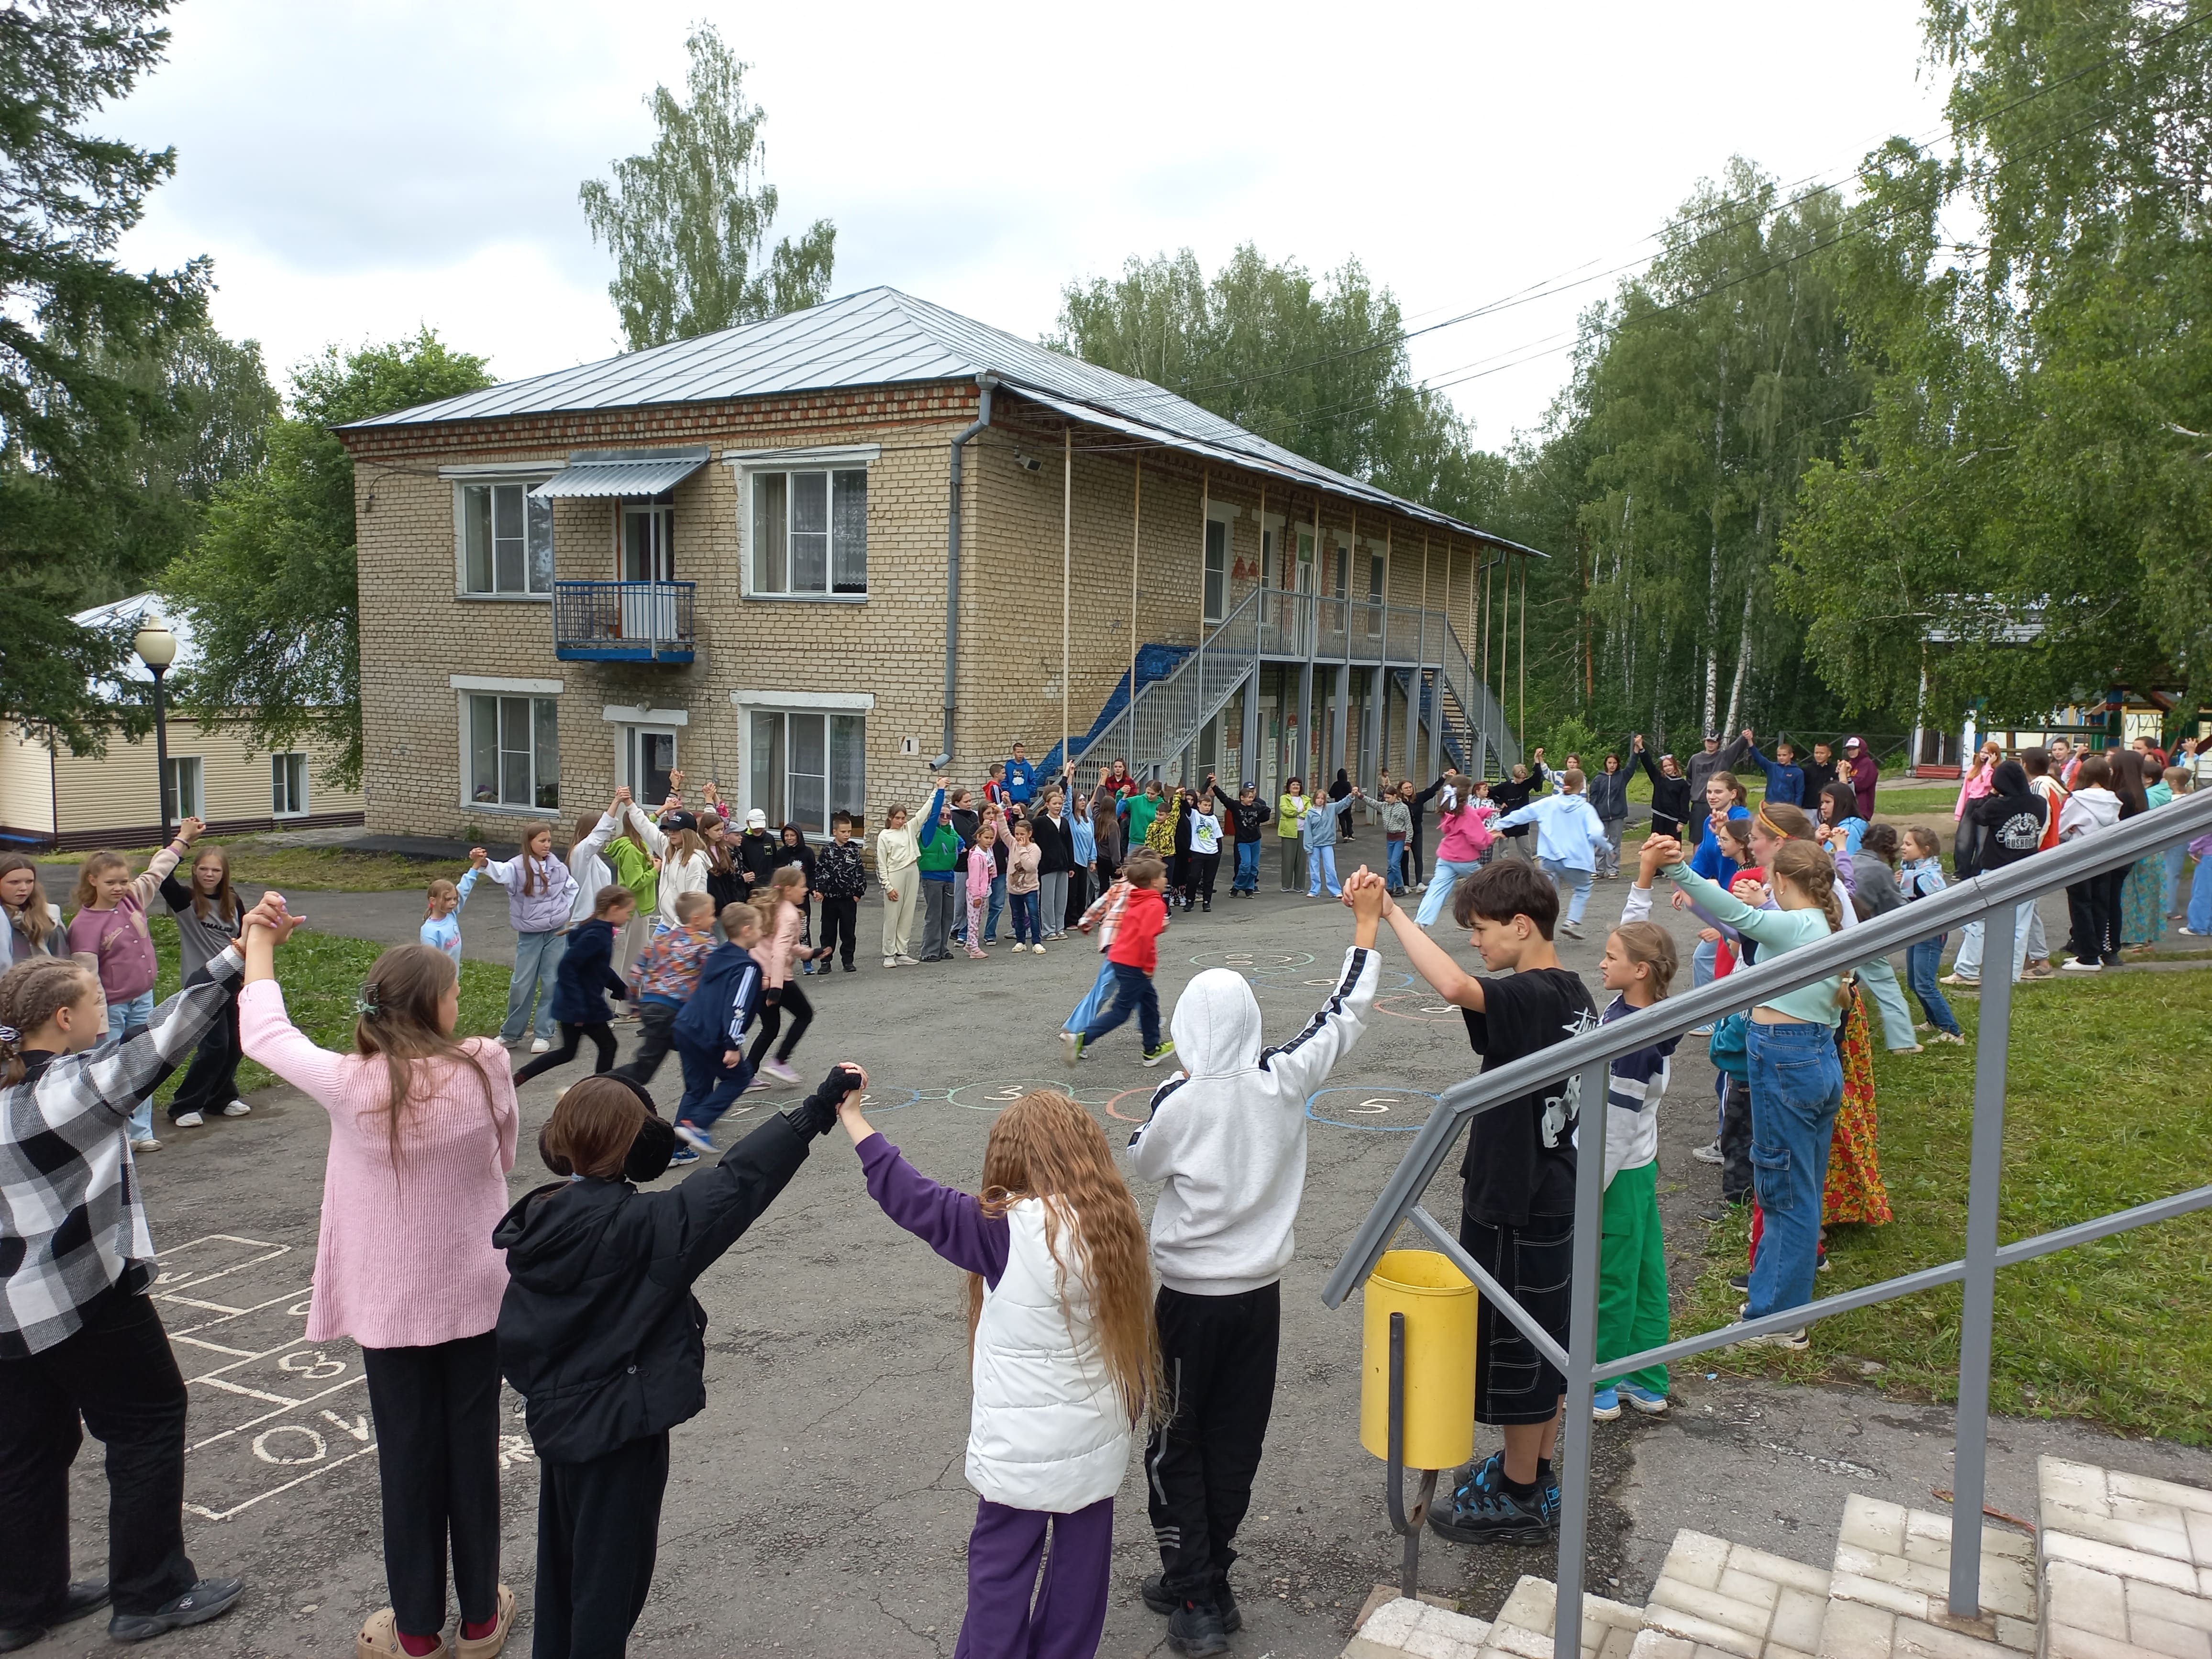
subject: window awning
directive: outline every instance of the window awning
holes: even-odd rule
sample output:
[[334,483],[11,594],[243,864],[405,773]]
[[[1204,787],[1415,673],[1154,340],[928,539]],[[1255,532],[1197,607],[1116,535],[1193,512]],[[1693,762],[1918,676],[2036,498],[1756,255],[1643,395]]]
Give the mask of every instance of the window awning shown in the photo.
[[571,456],[568,466],[530,492],[535,497],[611,498],[653,496],[670,489],[707,462],[710,453],[705,446],[690,448],[612,452],[581,452]]

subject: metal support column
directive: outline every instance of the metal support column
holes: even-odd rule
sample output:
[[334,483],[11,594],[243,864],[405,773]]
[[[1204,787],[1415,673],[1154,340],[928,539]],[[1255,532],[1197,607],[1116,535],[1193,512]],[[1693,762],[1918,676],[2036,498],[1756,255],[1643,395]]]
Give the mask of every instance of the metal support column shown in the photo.
[[1987,1410],[1993,1339],[1993,1314],[2006,1078],[2013,984],[2011,977],[2018,922],[2015,905],[1998,905],[1984,918],[1985,973],[1981,988],[1962,1300],[1948,1603],[1954,1618],[1979,1617],[1979,1579],[1986,1471]]
[[1352,672],[1348,663],[1335,665],[1332,672],[1334,690],[1334,702],[1332,715],[1329,770],[1332,782],[1336,769],[1349,769],[1349,704],[1351,695]]
[[1363,725],[1361,768],[1366,781],[1378,781],[1383,762],[1383,735],[1387,731],[1387,673],[1378,653],[1377,661],[1367,670],[1368,689]]
[[1394,1529],[1402,1536],[1400,1595],[1409,1600],[1418,1599],[1419,1558],[1421,1534],[1440,1472],[1422,1470],[1418,1498],[1410,1507],[1404,1502],[1404,1456],[1405,1314],[1395,1310],[1389,1316],[1389,1404],[1386,1474],[1386,1508]]
[[1299,669],[1297,714],[1298,721],[1293,764],[1285,776],[1295,775],[1305,780],[1310,795],[1312,781],[1308,775],[1312,756],[1311,724],[1313,706],[1314,665],[1310,656]]
[[1604,1184],[1603,1152],[1609,1068],[1601,1064],[1579,1073],[1577,1121],[1579,1134],[1568,1352],[1559,1477],[1562,1496],[1559,1520],[1554,1659],[1579,1659],[1586,1547],[1590,1507],[1589,1474],[1593,1434],[1591,1372],[1595,1365]]

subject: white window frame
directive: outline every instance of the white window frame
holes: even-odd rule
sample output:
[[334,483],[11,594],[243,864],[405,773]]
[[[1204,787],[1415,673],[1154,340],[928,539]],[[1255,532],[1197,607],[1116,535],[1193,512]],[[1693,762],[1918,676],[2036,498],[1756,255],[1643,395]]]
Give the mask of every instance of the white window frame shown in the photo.
[[868,721],[876,702],[872,693],[807,693],[738,690],[729,694],[738,715],[739,765],[738,791],[742,811],[760,810],[769,816],[771,830],[778,830],[787,817],[793,820],[788,757],[791,748],[787,734],[784,744],[787,760],[783,786],[785,817],[778,817],[770,799],[756,799],[755,777],[757,745],[754,728],[755,715],[780,716],[787,721],[793,715],[823,719],[824,805],[820,829],[802,826],[811,842],[830,839],[830,819],[846,805],[835,798],[830,785],[837,772],[829,747],[835,740],[834,716],[848,716],[860,720],[860,797],[858,810],[865,821],[866,813]]
[[170,755],[165,763],[168,771],[161,780],[161,792],[169,823],[173,826],[186,817],[205,817],[204,767],[203,757]]
[[[614,578],[618,580],[673,582],[676,579],[673,538],[673,499],[637,496],[617,498],[615,503],[617,520]],[[662,573],[642,577],[633,576],[628,572],[629,527],[632,518],[656,522],[651,538],[658,540],[658,563]]]
[[[532,818],[556,817],[559,813],[559,698],[564,684],[559,680],[517,678],[456,674],[449,677],[449,686],[457,695],[459,803],[464,810],[474,813]],[[482,696],[527,698],[532,701],[532,804],[517,805],[497,800],[478,800],[473,798],[473,697]],[[535,805],[539,781],[537,776],[538,702],[550,703],[556,744],[555,777],[556,805]]]
[[[311,792],[309,757],[304,750],[271,751],[272,819],[303,818],[311,815]],[[298,785],[295,804],[287,809],[276,806],[279,766],[284,769],[285,794],[291,795],[292,774],[296,769]]]
[[[531,491],[562,470],[561,465],[525,464],[488,464],[475,467],[441,468],[440,477],[452,484],[454,537],[454,583],[456,598],[471,603],[550,604],[557,570],[553,538],[553,502],[544,501],[548,580],[543,590],[528,586],[532,575],[530,535]],[[468,494],[470,489],[518,485],[523,489],[525,588],[519,591],[497,589],[496,552],[493,558],[494,588],[483,592],[470,587],[467,540]]]
[[[1235,565],[1235,522],[1238,510],[1231,505],[1208,503],[1202,532],[1200,580],[1202,622],[1210,625],[1223,621],[1230,611],[1234,585],[1231,575]],[[1221,552],[1218,596],[1214,593],[1212,541],[1213,530],[1218,524],[1221,531]]]
[[[866,485],[872,501],[875,488],[872,471],[882,452],[879,444],[725,452],[720,459],[732,469],[738,501],[740,589],[744,599],[775,603],[849,605],[866,603],[871,594],[866,584],[860,592],[768,590],[755,582],[754,487],[756,477],[766,473],[860,471],[867,476]],[[829,478],[831,545],[829,550],[828,579],[835,580],[835,476]],[[864,517],[862,558],[866,562],[866,522]],[[787,524],[790,509],[787,488]]]

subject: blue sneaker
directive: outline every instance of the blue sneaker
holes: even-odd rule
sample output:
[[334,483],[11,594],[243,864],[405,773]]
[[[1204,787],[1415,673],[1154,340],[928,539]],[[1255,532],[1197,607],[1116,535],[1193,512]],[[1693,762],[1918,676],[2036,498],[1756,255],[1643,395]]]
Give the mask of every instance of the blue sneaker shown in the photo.
[[707,1132],[698,1128],[687,1121],[678,1119],[673,1127],[675,1135],[692,1151],[695,1157],[699,1153],[715,1151],[714,1144]]
[[1595,1389],[1592,1401],[1592,1417],[1595,1421],[1610,1422],[1618,1419],[1621,1414],[1620,1394],[1622,1390],[1620,1385],[1609,1383]]
[[699,1161],[700,1153],[690,1146],[679,1145],[672,1154],[670,1160],[671,1166],[690,1164]]
[[1501,1489],[1504,1479],[1504,1455],[1502,1448],[1480,1464],[1470,1465],[1453,1486],[1453,1502],[1456,1504]]
[[1665,1414],[1668,1408],[1668,1401],[1666,1395],[1623,1380],[1616,1384],[1620,1397],[1630,1406],[1643,1414],[1656,1416]]
[[1556,1537],[1558,1517],[1558,1488],[1556,1484],[1534,1491],[1527,1498],[1517,1498],[1506,1490],[1455,1492],[1449,1510],[1430,1514],[1429,1529],[1452,1541],[1472,1545],[1498,1543],[1542,1544]]

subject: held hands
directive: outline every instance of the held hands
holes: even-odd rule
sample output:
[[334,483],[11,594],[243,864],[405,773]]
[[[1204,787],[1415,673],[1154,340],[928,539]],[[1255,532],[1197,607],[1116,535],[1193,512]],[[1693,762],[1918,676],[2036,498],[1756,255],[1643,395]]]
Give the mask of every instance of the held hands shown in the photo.
[[1637,886],[1647,889],[1652,885],[1655,876],[1667,860],[1659,855],[1668,838],[1656,836],[1647,837],[1638,854]]
[[1645,840],[1643,855],[1656,858],[1658,868],[1682,861],[1681,844],[1677,838],[1662,834],[1653,834]]
[[1641,753],[1644,748],[1644,738],[1641,732],[1633,734],[1632,741],[1632,752]]
[[479,846],[470,849],[467,856],[472,867],[479,871],[484,869],[489,862],[488,854],[485,849]]
[[849,1102],[857,1117],[857,1102],[867,1085],[865,1070],[851,1062],[842,1062],[832,1068],[820,1086],[808,1098],[785,1109],[783,1115],[794,1129],[807,1138],[825,1134],[841,1120]]
[[307,918],[288,913],[282,894],[272,890],[265,891],[259,902],[246,914],[242,925],[246,931],[258,930],[270,934],[271,944],[283,945]]
[[205,822],[195,816],[184,817],[179,823],[177,838],[189,848],[205,832]]

